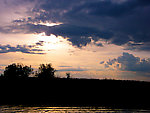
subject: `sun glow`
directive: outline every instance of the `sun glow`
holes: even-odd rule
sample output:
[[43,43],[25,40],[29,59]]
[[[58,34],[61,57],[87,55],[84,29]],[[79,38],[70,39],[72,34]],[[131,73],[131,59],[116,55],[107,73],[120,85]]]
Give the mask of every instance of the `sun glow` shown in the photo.
[[39,41],[43,41],[44,43],[42,47],[39,47],[45,50],[49,50],[47,51],[55,49],[66,48],[69,44],[66,38],[65,40],[64,38],[60,36],[56,37],[55,35],[51,34],[50,36],[46,36],[46,34],[45,33],[42,33],[38,34],[38,39]]
[[47,22],[49,21],[44,22],[40,21],[39,23],[33,23],[36,25],[41,25],[50,26],[54,26],[63,24],[64,23],[58,22],[55,23],[51,22]]

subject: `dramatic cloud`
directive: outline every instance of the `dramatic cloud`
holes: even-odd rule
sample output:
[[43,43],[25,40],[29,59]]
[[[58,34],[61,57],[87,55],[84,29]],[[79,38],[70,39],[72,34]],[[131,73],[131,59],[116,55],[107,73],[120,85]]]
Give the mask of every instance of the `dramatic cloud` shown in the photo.
[[15,52],[20,52],[30,54],[46,54],[41,52],[43,52],[43,50],[34,48],[36,46],[34,45],[28,45],[30,46],[24,45],[18,45],[15,47],[14,47],[10,45],[0,45],[0,55],[2,53]]
[[[34,9],[42,9],[46,11],[41,14],[39,19],[43,21],[58,21],[64,23],[65,23],[65,28],[69,28],[70,29],[65,29],[65,35],[69,37],[70,41],[74,42],[74,40],[81,40],[83,41],[81,37],[85,37],[84,40],[85,45],[90,42],[87,35],[76,36],[80,32],[76,32],[75,33],[76,29],[82,32],[82,30],[78,29],[77,29],[76,25],[77,26],[90,34],[90,36],[95,36],[95,32],[91,32],[90,33],[88,29],[85,29],[85,27],[93,29],[93,30],[96,29],[96,35],[97,33],[95,40],[97,40],[101,38],[108,40],[115,44],[120,45],[127,43],[128,41],[141,42],[146,43],[144,42],[150,41],[149,38],[150,34],[149,33],[149,29],[150,21],[149,23],[150,15],[149,17],[150,6],[150,2],[146,0],[131,0],[133,1],[125,0],[127,1],[119,0],[121,1],[117,2],[114,0],[95,0],[91,1],[87,0],[79,1],[81,0],[72,0],[68,1],[62,0],[58,0],[58,3],[61,3],[61,7],[56,1],[50,0],[52,1],[47,1],[42,3],[39,7]],[[64,25],[60,25],[58,30],[57,28],[56,31],[61,32],[59,31],[64,30]],[[81,44],[80,43],[80,41],[79,41],[75,43]],[[71,28],[74,32],[70,32]],[[58,33],[56,34],[60,35],[62,34]],[[52,33],[54,32],[50,32],[48,33]]]
[[113,65],[114,66],[119,69],[125,71],[137,71],[146,72],[150,72],[150,58],[146,59],[142,59],[139,57],[135,57],[134,55],[127,53],[124,52],[123,55],[118,57],[118,58],[110,60],[109,61],[105,63],[105,67],[108,68],[108,67]]
[[[135,44],[140,43],[144,45],[136,48],[138,50],[145,51],[149,51],[150,41],[150,14],[149,16],[150,8],[150,1],[146,0],[88,0],[42,0],[44,1],[38,0],[28,0],[28,2],[35,3],[34,7],[28,11],[29,16],[23,18],[19,18],[13,21],[13,26],[0,27],[0,32],[11,33],[17,33],[21,32],[28,33],[39,33],[44,32],[48,35],[53,34],[62,36],[66,38],[67,37],[69,41],[71,41],[73,45],[80,47],[85,46],[93,41],[97,42],[100,38],[110,43],[122,46],[126,44],[126,49],[135,50],[135,47],[129,45],[129,48],[127,45],[130,41],[134,42]],[[48,23],[55,23],[55,25],[51,26],[44,24],[39,23]],[[56,23],[61,23],[60,25]]]
[[150,42],[140,43],[128,42],[126,46],[125,50],[129,50],[140,51],[150,51],[150,45],[149,47],[150,43]]

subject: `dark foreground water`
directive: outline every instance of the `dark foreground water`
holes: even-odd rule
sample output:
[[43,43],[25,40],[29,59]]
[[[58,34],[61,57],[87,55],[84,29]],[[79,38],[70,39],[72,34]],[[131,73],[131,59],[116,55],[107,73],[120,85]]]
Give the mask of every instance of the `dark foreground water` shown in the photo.
[[91,107],[31,107],[15,106],[0,106],[0,113],[144,113],[142,112],[146,113],[150,113],[150,110],[134,109],[114,109],[102,107],[95,107],[97,108]]

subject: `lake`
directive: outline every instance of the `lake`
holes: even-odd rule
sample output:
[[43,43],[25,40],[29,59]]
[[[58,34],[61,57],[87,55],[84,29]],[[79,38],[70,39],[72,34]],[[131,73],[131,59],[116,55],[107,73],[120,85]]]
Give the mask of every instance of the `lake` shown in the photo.
[[0,106],[0,113],[33,113],[37,112],[38,113],[109,113],[107,112],[112,113],[134,113],[132,112],[137,113],[150,113],[150,110],[136,109],[114,109],[102,107],[32,107],[16,106]]

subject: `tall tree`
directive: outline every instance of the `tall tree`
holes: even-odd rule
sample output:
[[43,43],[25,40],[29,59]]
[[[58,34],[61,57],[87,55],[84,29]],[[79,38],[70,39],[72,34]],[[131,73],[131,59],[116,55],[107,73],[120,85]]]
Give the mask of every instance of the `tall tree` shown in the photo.
[[39,68],[37,76],[40,78],[47,79],[48,78],[52,78],[50,79],[55,78],[54,73],[57,71],[51,66],[53,65],[49,64],[44,65],[46,64],[41,64]]

